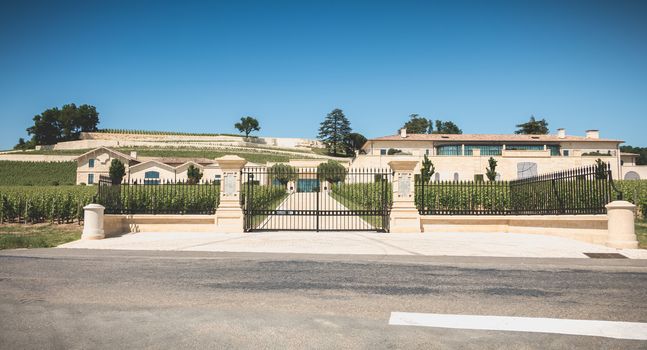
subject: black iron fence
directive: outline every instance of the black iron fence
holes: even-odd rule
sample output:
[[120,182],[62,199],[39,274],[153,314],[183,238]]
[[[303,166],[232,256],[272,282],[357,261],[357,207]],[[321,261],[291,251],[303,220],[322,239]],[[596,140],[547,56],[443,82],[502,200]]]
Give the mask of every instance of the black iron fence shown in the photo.
[[417,177],[415,189],[415,203],[421,215],[523,215],[574,214],[606,214],[605,205],[614,199],[622,197],[622,193],[615,188],[609,163],[574,169],[512,181],[492,181],[488,182],[460,181],[441,181],[427,182]]
[[273,168],[247,168],[242,172],[241,201],[245,217],[245,231],[270,230],[285,230],[340,231],[363,230],[388,231],[389,217],[392,199],[391,188],[392,171],[384,169],[354,169],[336,168],[323,170],[315,168],[296,168],[286,166]]
[[107,214],[214,214],[219,202],[219,183],[215,181],[202,181],[198,183],[192,183],[184,181],[173,182],[169,181],[154,184],[132,183],[112,184],[110,177],[100,177],[96,199],[97,203],[103,205]]

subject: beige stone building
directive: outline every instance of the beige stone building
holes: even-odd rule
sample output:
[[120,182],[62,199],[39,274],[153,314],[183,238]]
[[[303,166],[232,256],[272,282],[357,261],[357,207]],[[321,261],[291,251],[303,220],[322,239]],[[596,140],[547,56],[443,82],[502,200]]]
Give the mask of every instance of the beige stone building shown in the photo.
[[[624,141],[600,138],[599,130],[589,130],[582,136],[567,135],[564,129],[559,129],[555,135],[482,134],[407,134],[403,128],[399,134],[371,139],[366,142],[361,153],[352,164],[353,167],[386,167],[389,161],[408,158],[421,159],[427,155],[435,167],[434,180],[472,181],[476,175],[484,175],[490,156],[497,161],[497,177],[502,180],[511,180],[594,164],[598,157],[611,165],[614,178],[623,178],[624,174],[621,161],[619,145]],[[416,170],[419,171],[420,163]]]
[[[215,159],[197,158],[171,158],[149,157],[138,157],[137,152],[132,152],[128,155],[105,147],[101,147],[88,152],[76,158],[77,164],[77,184],[97,184],[100,176],[108,176],[111,162],[114,158],[120,161],[125,165],[126,174],[123,180],[125,182],[134,182],[148,184],[157,184],[169,182],[187,181],[187,169],[192,165],[200,170],[203,174],[202,181],[220,181],[222,177],[222,172]],[[257,167],[262,165],[252,163],[247,163],[246,167]]]

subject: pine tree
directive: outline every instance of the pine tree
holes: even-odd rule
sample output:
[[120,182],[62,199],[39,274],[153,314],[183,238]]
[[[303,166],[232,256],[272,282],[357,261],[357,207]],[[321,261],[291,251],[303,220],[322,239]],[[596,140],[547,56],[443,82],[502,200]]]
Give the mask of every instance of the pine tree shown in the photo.
[[341,109],[334,109],[320,125],[318,138],[326,145],[328,152],[334,155],[338,155],[346,151],[346,146],[345,142],[352,131],[348,120]]
[[486,175],[489,181],[495,181],[497,173],[496,174],[497,161],[492,157],[490,157],[488,161],[490,167],[486,167]]

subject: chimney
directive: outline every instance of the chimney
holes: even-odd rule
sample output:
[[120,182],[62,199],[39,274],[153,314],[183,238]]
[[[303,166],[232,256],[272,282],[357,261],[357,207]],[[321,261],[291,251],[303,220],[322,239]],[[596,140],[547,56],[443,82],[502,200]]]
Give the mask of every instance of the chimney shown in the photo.
[[559,139],[564,139],[566,136],[566,132],[564,128],[558,128],[557,131],[557,135]]
[[599,139],[599,130],[586,130],[585,137],[588,139]]
[[130,157],[134,159],[137,159],[137,152],[135,151],[131,151],[130,153]]
[[401,130],[400,128],[400,137],[402,138],[406,138],[407,136],[407,132],[406,128],[402,128]]

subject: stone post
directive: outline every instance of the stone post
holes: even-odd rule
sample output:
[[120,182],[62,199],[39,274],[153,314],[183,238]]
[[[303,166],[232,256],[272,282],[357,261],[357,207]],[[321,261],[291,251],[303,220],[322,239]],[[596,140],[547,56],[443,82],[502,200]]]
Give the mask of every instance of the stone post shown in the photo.
[[105,238],[104,229],[104,213],[105,207],[101,205],[97,204],[89,204],[83,208],[84,210],[84,226],[81,238],[85,240],[97,240]]
[[239,156],[228,155],[216,159],[217,162],[223,173],[220,188],[220,202],[215,214],[215,232],[239,233],[244,231],[244,217],[240,202],[240,197],[241,181],[240,177],[241,171],[247,161]]
[[614,201],[606,205],[608,221],[608,235],[606,245],[610,247],[623,249],[632,248],[638,248],[638,243],[635,233],[634,218],[636,206],[630,202],[624,201]]
[[411,160],[395,160],[388,163],[390,167],[394,172],[394,176],[392,185],[393,193],[393,205],[390,216],[390,232],[397,233],[418,233],[422,231],[419,213],[414,201],[414,170],[419,161]]

